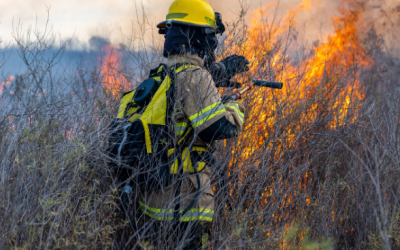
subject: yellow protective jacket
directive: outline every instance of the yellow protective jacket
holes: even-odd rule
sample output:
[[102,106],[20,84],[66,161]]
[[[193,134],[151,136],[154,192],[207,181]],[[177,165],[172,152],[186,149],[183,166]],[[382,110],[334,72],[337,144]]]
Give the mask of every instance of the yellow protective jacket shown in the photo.
[[[210,138],[205,132],[217,124],[223,121],[226,126],[232,126],[237,130],[230,137],[236,136],[238,132],[242,129],[244,116],[244,106],[238,103],[232,102],[225,105],[221,103],[221,98],[209,72],[202,68],[204,63],[202,59],[196,55],[189,55],[177,55],[169,57],[167,66],[170,67],[178,63],[190,63],[199,67],[193,67],[186,69],[177,75],[175,82],[176,93],[175,94],[175,106],[173,118],[175,123],[175,132],[176,140],[180,140],[187,127],[191,127],[195,132],[195,141],[192,150],[197,152],[188,152],[187,148],[183,151],[182,156],[183,168],[185,173],[182,179],[180,197],[180,211],[184,210],[194,199],[198,188],[198,183],[192,165],[190,154],[195,153],[199,155],[207,153],[210,141],[204,141]],[[139,194],[139,204],[142,211],[152,218],[159,220],[172,220],[174,217],[174,205],[176,182],[173,182],[171,185],[159,191],[153,192],[147,192]],[[212,221],[214,213],[214,195],[211,186],[211,165],[205,161],[199,161],[197,165],[201,182],[201,194],[198,203],[179,219],[181,221],[189,221],[193,220],[208,221]],[[174,164],[171,168],[171,173],[176,175],[178,164]],[[173,153],[173,149],[171,149],[169,154]]]

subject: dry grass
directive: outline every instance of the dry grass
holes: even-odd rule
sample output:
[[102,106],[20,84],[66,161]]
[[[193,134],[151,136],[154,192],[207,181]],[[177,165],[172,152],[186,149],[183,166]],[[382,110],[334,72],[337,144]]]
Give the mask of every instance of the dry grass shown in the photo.
[[[240,141],[232,140],[220,143],[214,177],[217,207],[209,246],[213,249],[260,249],[283,248],[321,249],[334,247],[338,249],[397,249],[400,244],[399,215],[400,117],[399,61],[381,50],[377,36],[368,36],[363,50],[374,62],[361,69],[354,64],[338,77],[339,65],[332,65],[331,71],[315,84],[307,96],[296,95],[286,98],[269,90],[257,93],[263,104],[254,104],[254,96],[247,97],[247,129]],[[134,249],[152,249],[147,240],[151,231],[134,232],[128,223],[115,218],[118,186],[124,185],[116,181],[108,165],[107,146],[107,130],[110,120],[116,113],[116,100],[103,87],[101,71],[97,68],[85,68],[84,64],[77,64],[77,70],[70,74],[66,71],[54,70],[65,46],[48,30],[36,34],[31,30],[24,37],[21,29],[15,28],[16,48],[27,67],[26,72],[16,77],[0,98],[0,249],[111,249],[112,245]],[[341,88],[354,84],[354,78],[360,82],[364,97],[361,101],[352,101],[340,125],[332,127],[333,122],[337,123],[339,107],[333,108],[337,101],[343,100]],[[287,39],[290,35],[290,31],[285,38],[274,40],[268,54],[256,69],[258,74],[278,76],[287,65],[288,57],[280,70],[269,65],[270,58],[291,46]],[[148,71],[158,58],[144,56],[136,52],[130,52],[141,73]],[[294,92],[300,88],[302,67],[298,67],[298,74],[283,92]],[[157,232],[160,247],[169,238],[168,234]],[[299,122],[304,114],[314,113],[315,119]],[[134,210],[132,218],[144,222],[143,215]],[[50,57],[44,57],[45,53],[55,48],[60,49]],[[260,37],[267,37],[271,30],[260,30]],[[239,32],[244,36],[236,38],[246,41],[246,27]],[[226,43],[227,47],[222,52],[229,51],[235,43]],[[135,197],[130,197],[134,208]],[[243,155],[250,148],[249,155]]]

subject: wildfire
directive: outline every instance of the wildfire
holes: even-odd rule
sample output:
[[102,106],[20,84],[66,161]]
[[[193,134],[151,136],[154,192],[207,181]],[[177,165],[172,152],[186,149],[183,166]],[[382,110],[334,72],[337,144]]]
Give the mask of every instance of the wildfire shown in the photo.
[[105,53],[104,60],[102,57],[102,67],[101,71],[102,75],[102,80],[104,88],[111,93],[113,97],[119,98],[121,92],[128,90],[129,86],[129,82],[123,74],[121,62],[122,57],[123,53],[109,43],[106,43],[101,49],[101,53]]
[[[230,164],[232,171],[238,173],[240,181],[244,182],[248,176],[248,165],[263,167],[260,159],[263,152],[270,151],[272,156],[267,160],[273,165],[281,161],[284,153],[291,148],[300,147],[298,138],[308,127],[317,125],[322,130],[334,129],[353,123],[357,118],[357,112],[360,102],[364,97],[363,89],[359,77],[359,69],[366,68],[373,62],[364,49],[357,29],[360,14],[365,10],[361,8],[350,10],[340,7],[340,16],[332,18],[335,32],[309,50],[311,54],[303,55],[301,60],[296,60],[290,55],[297,52],[290,45],[290,35],[295,24],[295,16],[301,10],[309,11],[311,7],[310,0],[305,0],[300,6],[293,11],[289,11],[282,25],[276,25],[262,21],[268,8],[263,8],[254,13],[252,25],[248,33],[248,39],[242,43],[238,43],[236,47],[228,49],[228,53],[244,55],[252,63],[250,72],[242,81],[250,81],[254,76],[264,79],[275,80],[284,82],[284,88],[280,91],[257,88],[245,96],[247,118],[245,127],[238,142],[233,149],[234,157]],[[278,185],[286,186],[288,181],[280,170],[275,170],[271,168],[271,177],[262,194],[263,199],[262,206],[274,206],[277,197],[281,198],[280,204],[274,213],[273,223],[286,222],[291,220],[297,205],[293,203],[299,196],[303,197],[305,206],[312,205],[318,206],[306,192],[307,185],[312,182],[312,171],[307,172],[295,180],[289,181],[300,189],[294,190],[288,185],[286,190],[275,190],[271,187]],[[289,169],[296,169],[296,162],[287,163]],[[332,208],[332,223],[336,220],[335,213]],[[232,44],[235,38],[231,36],[227,42]]]
[[[290,35],[290,30],[294,22],[294,15],[301,9],[309,10],[310,2],[306,0],[294,11],[289,11],[284,25],[274,25],[257,21],[263,14],[265,10],[259,10],[254,14],[255,18],[253,25],[249,32],[248,40],[229,51],[243,55],[250,60],[252,64],[249,76],[243,81],[248,81],[255,76],[266,79],[278,80],[284,82],[284,88],[281,92],[258,88],[249,93],[247,97],[248,116],[246,125],[240,141],[240,149],[246,160],[254,151],[254,149],[264,144],[264,139],[270,131],[274,131],[276,123],[276,113],[280,112],[279,116],[288,118],[296,115],[296,126],[287,130],[287,141],[282,143],[291,144],[300,127],[311,123],[320,118],[321,109],[325,109],[333,116],[325,126],[331,129],[342,126],[348,123],[353,123],[357,117],[355,111],[348,108],[362,100],[364,96],[358,74],[357,69],[371,64],[372,60],[368,57],[361,43],[356,25],[361,11],[351,11],[341,8],[341,17],[332,18],[335,29],[335,33],[327,37],[325,41],[311,49],[311,55],[303,56],[301,62],[295,62],[289,55],[290,48],[284,45],[288,42],[283,38]],[[247,147],[242,146],[246,138],[257,138],[257,146],[253,142]],[[321,103],[328,104],[322,107]],[[299,112],[302,107],[304,112]],[[264,133],[261,137],[260,132]]]
[[0,83],[0,94],[2,94],[5,86],[9,85],[14,78],[14,76],[11,76],[9,77],[4,81]]

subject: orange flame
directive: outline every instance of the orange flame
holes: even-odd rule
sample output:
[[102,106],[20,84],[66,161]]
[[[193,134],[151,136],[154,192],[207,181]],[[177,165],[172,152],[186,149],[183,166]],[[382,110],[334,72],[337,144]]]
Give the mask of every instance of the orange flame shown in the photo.
[[[249,115],[245,128],[240,140],[240,150],[246,154],[245,160],[253,153],[254,145],[244,148],[241,143],[247,138],[258,138],[257,146],[262,146],[264,136],[259,136],[261,130],[267,134],[274,129],[277,107],[287,104],[293,107],[279,110],[284,117],[290,117],[296,113],[298,126],[305,125],[318,119],[317,115],[320,108],[318,100],[322,99],[332,101],[328,111],[335,116],[327,127],[332,129],[355,121],[356,113],[348,108],[364,98],[361,84],[358,78],[358,73],[354,71],[351,79],[347,79],[351,84],[344,84],[338,85],[343,77],[350,78],[349,69],[360,68],[370,65],[372,61],[365,52],[357,32],[357,25],[358,17],[361,11],[349,11],[343,8],[339,9],[343,16],[332,19],[336,32],[310,51],[312,56],[305,56],[300,63],[291,59],[282,43],[285,43],[284,37],[288,35],[293,24],[291,15],[304,8],[309,9],[309,0],[307,0],[294,11],[290,11],[286,18],[287,22],[284,26],[273,25],[258,22],[257,19],[264,14],[266,10],[259,10],[254,14],[255,19],[249,33],[248,40],[234,49],[233,53],[242,54],[252,62],[250,73],[251,76],[257,75],[262,78],[268,76],[284,82],[284,89],[280,91],[263,90],[259,88],[248,94],[252,98],[248,101]],[[314,103],[306,112],[298,114],[298,109],[305,103]],[[299,131],[289,130],[286,143],[290,143]]]
[[[257,88],[248,93],[245,97],[247,105],[247,119],[242,133],[232,152],[234,156],[230,164],[232,171],[239,173],[241,182],[248,177],[246,166],[250,164],[256,167],[261,158],[258,152],[264,152],[266,148],[274,151],[271,162],[279,162],[285,150],[292,148],[296,143],[296,139],[309,124],[319,124],[318,121],[323,120],[324,124],[318,125],[324,129],[334,129],[354,122],[357,118],[358,107],[364,97],[364,93],[359,77],[359,69],[366,68],[374,62],[363,47],[358,32],[358,23],[360,14],[364,11],[362,7],[351,11],[341,7],[339,17],[332,18],[335,32],[313,48],[310,54],[294,60],[290,53],[296,54],[296,50],[287,45],[290,41],[291,30],[295,24],[295,16],[299,10],[311,10],[310,0],[305,0],[300,6],[293,11],[288,11],[288,15],[284,19],[284,25],[276,25],[261,21],[268,9],[264,7],[253,14],[254,20],[248,34],[247,40],[227,49],[229,54],[239,54],[245,56],[252,63],[250,71],[243,81],[250,81],[253,76],[284,82],[284,89],[278,91],[274,90]],[[289,213],[290,209],[286,209],[285,215],[280,212],[293,205],[294,193],[290,190],[284,194],[282,190],[273,190],[274,182],[278,182],[282,185],[286,185],[279,173],[275,176],[265,188],[262,194],[264,207],[267,203],[274,205],[276,196],[283,198],[273,217],[274,223],[282,221],[289,221],[294,215]],[[305,191],[308,184],[312,182],[312,174],[311,170],[300,177],[298,181],[293,180],[303,193],[305,204],[318,206]],[[235,43],[235,37],[229,37],[227,43]],[[332,220],[336,221],[335,212],[332,207]],[[295,163],[288,163],[289,168],[296,168]],[[274,133],[279,135],[271,138]],[[325,115],[330,117],[320,117]]]
[[123,74],[122,66],[121,61],[123,53],[117,49],[109,43],[107,43],[101,48],[101,52],[105,52],[104,60],[102,66],[102,80],[104,88],[112,94],[112,96],[119,98],[121,92],[128,90],[130,84],[128,80]]

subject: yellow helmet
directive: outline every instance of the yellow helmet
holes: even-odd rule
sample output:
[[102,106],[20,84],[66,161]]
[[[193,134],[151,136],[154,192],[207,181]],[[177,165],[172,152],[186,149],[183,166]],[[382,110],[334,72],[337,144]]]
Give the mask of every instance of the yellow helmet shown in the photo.
[[158,28],[165,28],[167,25],[167,23],[175,23],[194,26],[198,27],[215,28],[215,13],[212,7],[208,3],[203,0],[175,0],[170,7],[165,21],[162,22],[157,25]]

